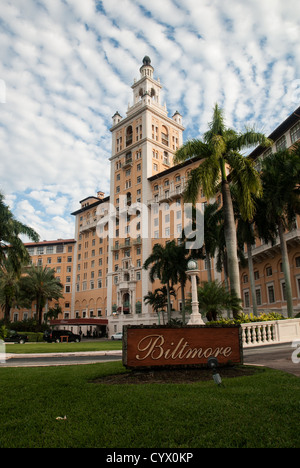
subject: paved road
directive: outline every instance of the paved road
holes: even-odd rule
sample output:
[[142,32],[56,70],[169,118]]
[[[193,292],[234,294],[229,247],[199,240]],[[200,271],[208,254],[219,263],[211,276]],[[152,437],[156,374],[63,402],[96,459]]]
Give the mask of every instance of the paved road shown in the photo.
[[3,362],[0,361],[0,367],[27,367],[50,366],[75,365],[80,364],[87,364],[101,362],[117,361],[122,359],[122,356],[121,352],[115,351],[113,352],[109,352],[63,353],[58,354],[54,353],[35,355],[24,354],[22,355],[14,355],[8,354]]
[[[31,355],[14,355],[7,354],[5,362],[0,363],[0,367],[24,367],[47,366],[70,365],[94,363],[99,362],[118,361],[122,359],[122,351],[112,351],[110,352],[90,352],[57,354]],[[293,355],[295,361],[296,355],[300,353],[300,341],[297,348],[292,346],[292,343],[244,349],[244,364],[260,365],[284,371],[300,377],[300,358],[299,362],[293,362]]]
[[261,365],[267,367],[284,371],[300,377],[300,362],[295,362],[300,360],[297,356],[300,352],[300,341],[297,347],[293,347],[291,343],[284,344],[250,348],[244,350],[244,364],[248,364]]

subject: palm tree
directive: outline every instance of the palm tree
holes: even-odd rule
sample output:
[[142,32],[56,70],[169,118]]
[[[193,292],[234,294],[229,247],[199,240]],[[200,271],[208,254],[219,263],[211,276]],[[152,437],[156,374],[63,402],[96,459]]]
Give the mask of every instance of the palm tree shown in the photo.
[[177,283],[177,275],[175,270],[173,266],[175,254],[174,250],[176,246],[175,241],[170,241],[172,242],[167,242],[165,246],[159,244],[155,244],[151,253],[144,263],[143,267],[146,271],[152,265],[150,269],[149,276],[151,282],[153,283],[156,278],[160,280],[162,284],[166,284],[167,294],[167,304],[168,324],[171,319],[171,310],[170,293],[172,285]]
[[188,275],[186,273],[187,269],[187,265],[190,257],[189,251],[185,247],[185,243],[174,245],[173,250],[174,255],[173,258],[173,268],[176,273],[178,282],[180,283],[181,294],[182,304],[182,321],[184,325],[186,320],[185,313],[185,286],[188,279]]
[[[167,290],[166,286],[161,287],[163,288],[158,288],[153,291],[155,292],[148,291],[148,294],[144,296],[144,300],[145,304],[148,304],[152,306],[153,310],[157,313],[159,322],[160,325],[160,311],[162,312],[163,320],[163,324],[164,322],[164,317],[163,313],[168,301],[167,300]],[[169,294],[175,296],[175,292],[173,288],[172,287]]]
[[63,286],[55,276],[55,269],[39,266],[31,266],[27,271],[25,275],[21,278],[20,283],[21,296],[26,300],[35,301],[38,321],[40,326],[42,322],[42,312],[47,300],[58,299],[63,297],[62,292]]
[[210,281],[208,282],[204,282],[201,287],[198,288],[198,294],[199,308],[206,316],[209,321],[217,320],[219,315],[220,315],[224,309],[231,309],[237,312],[242,309],[241,304],[241,299],[237,297],[236,293],[227,291],[225,287],[220,283],[216,281]]
[[204,244],[206,260],[207,265],[208,281],[212,281],[211,266],[211,259],[215,254],[219,244],[219,227],[222,220],[222,210],[219,209],[219,205],[215,202],[216,203],[210,203],[205,206],[204,213]]
[[[257,224],[259,235],[267,241],[271,240],[270,231],[274,238],[277,233],[279,236],[283,270],[285,281],[285,286],[288,316],[293,318],[293,308],[291,284],[290,271],[287,246],[285,236],[285,231],[292,228],[296,219],[296,214],[300,214],[300,143],[291,150],[285,150],[272,154],[265,158],[262,163],[262,175],[263,197],[259,202],[260,209],[264,214],[264,221]],[[269,235],[266,235],[266,225],[269,231]]]
[[250,159],[241,155],[240,151],[244,148],[250,147],[258,143],[265,145],[270,144],[264,134],[255,132],[254,129],[248,129],[243,133],[239,133],[225,126],[222,110],[215,104],[212,121],[209,125],[209,129],[204,135],[203,141],[197,139],[186,142],[176,153],[174,162],[179,163],[196,155],[200,160],[199,166],[191,171],[184,195],[184,199],[195,204],[197,200],[199,190],[201,186],[206,197],[208,200],[218,192],[220,182],[223,202],[224,216],[224,227],[228,264],[228,271],[231,290],[241,297],[240,288],[239,269],[237,253],[237,242],[234,213],[226,167],[230,167],[230,182],[235,185],[239,198],[239,204],[242,216],[246,219],[251,219],[254,212],[253,196],[260,193],[261,188],[259,175]]
[[9,256],[16,269],[20,268],[21,263],[28,262],[30,258],[26,249],[19,236],[24,235],[34,242],[38,242],[39,238],[38,234],[31,228],[15,219],[9,208],[4,202],[4,196],[0,191],[0,264],[6,256]]
[[11,261],[10,257],[4,257],[0,266],[0,304],[4,312],[4,322],[7,323],[10,321],[10,311],[13,305],[17,298],[19,289],[20,269],[15,269],[15,263]]

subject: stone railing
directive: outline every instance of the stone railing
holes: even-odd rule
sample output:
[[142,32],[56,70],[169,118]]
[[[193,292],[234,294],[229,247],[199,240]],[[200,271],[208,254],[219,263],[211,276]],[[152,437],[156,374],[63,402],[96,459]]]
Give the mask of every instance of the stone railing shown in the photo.
[[281,320],[245,323],[241,324],[242,330],[242,343],[243,347],[250,347],[291,342],[298,339],[300,340],[300,319],[289,319],[285,320]]

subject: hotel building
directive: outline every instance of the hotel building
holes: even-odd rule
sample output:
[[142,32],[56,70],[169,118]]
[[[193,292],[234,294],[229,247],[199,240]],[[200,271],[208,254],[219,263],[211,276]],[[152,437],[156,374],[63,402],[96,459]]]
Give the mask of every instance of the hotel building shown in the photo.
[[[164,243],[168,240],[180,238],[186,220],[182,196],[190,170],[200,164],[195,157],[174,167],[173,160],[175,152],[183,143],[183,128],[182,115],[177,111],[169,118],[166,106],[161,103],[161,82],[154,78],[154,71],[149,57],[145,57],[140,70],[140,77],[132,85],[133,98],[124,118],[117,112],[113,115],[111,128],[112,140],[110,192],[107,196],[101,191],[80,201],[80,208],[73,213],[75,220],[75,240],[64,242],[65,255],[72,246],[72,258],[71,271],[67,270],[61,278],[65,288],[69,286],[64,303],[62,319],[50,322],[54,325],[78,331],[80,326],[84,333],[88,330],[110,335],[121,330],[124,324],[158,324],[158,318],[150,306],[144,304],[143,296],[161,285],[157,280],[152,284],[149,280],[149,272],[142,268],[155,243]],[[280,266],[280,252],[278,245],[271,247],[258,243],[253,251],[258,308],[284,311],[286,307],[283,276]],[[252,157],[258,160],[269,152],[293,145],[300,137],[300,107],[269,136],[275,143],[266,151],[259,147],[252,152]],[[295,311],[300,308],[300,227],[298,223],[294,230],[287,234],[292,278]],[[241,287],[245,310],[251,310],[251,299],[247,268],[241,268]],[[180,284],[175,286],[176,298],[171,298],[175,316],[180,317],[181,303]],[[208,280],[205,260],[199,260],[200,281]],[[222,279],[212,258],[212,279]],[[199,205],[204,207],[206,200],[200,193]],[[60,267],[51,260],[51,266]],[[36,262],[37,250],[32,258]],[[38,249],[38,245],[27,247]],[[188,281],[187,293],[191,286]],[[220,195],[216,200],[221,203]]]

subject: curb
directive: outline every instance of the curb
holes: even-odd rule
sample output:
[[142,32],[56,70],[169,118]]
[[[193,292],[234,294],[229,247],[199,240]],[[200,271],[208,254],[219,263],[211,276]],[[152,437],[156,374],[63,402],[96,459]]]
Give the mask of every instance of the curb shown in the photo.
[[6,359],[21,358],[26,358],[31,359],[29,358],[46,357],[56,357],[77,356],[84,356],[111,355],[122,355],[122,351],[118,350],[114,351],[96,351],[76,352],[54,353],[50,353],[28,354],[17,354],[5,353],[5,355]]

